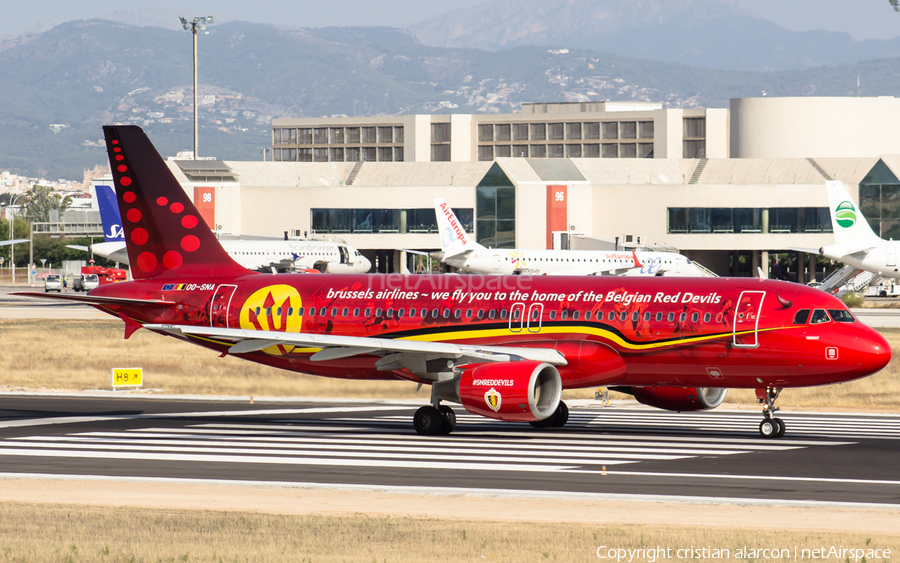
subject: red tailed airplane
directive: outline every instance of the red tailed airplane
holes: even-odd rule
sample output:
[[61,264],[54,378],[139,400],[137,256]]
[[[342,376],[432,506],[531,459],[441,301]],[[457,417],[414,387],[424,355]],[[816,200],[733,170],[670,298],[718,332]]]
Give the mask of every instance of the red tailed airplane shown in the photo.
[[262,274],[241,268],[224,251],[142,130],[135,126],[105,126],[105,133],[134,281],[97,287],[87,295],[62,295],[57,297],[85,302],[125,321],[125,338],[141,327],[231,355],[287,370],[338,378],[404,380],[431,386],[431,404],[417,410],[412,424],[420,435],[449,434],[456,426],[455,412],[441,401],[460,404],[469,412],[500,420],[526,421],[537,427],[563,426],[569,411],[560,398],[563,389],[606,386],[631,394],[643,404],[676,411],[706,410],[720,406],[728,388],[753,388],[764,405],[760,433],[767,439],[784,435],[784,422],[773,416],[781,389],[840,383],[871,375],[885,367],[892,355],[887,341],[873,329],[857,321],[838,299],[816,289],[792,283],[745,278],[540,277],[485,275],[328,275]]

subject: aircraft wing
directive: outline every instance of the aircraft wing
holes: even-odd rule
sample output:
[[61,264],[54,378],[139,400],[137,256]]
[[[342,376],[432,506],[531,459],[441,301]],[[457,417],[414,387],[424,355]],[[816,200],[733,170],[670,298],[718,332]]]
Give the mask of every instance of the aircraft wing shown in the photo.
[[818,248],[794,247],[792,246],[788,249],[794,251],[815,254],[821,254],[822,247]]
[[30,239],[16,239],[9,241],[11,240],[0,241],[0,246],[4,246],[22,243],[29,242],[30,242]]
[[405,369],[417,374],[427,374],[426,361],[445,358],[459,365],[470,363],[501,362],[526,360],[547,362],[553,365],[567,365],[567,359],[555,349],[500,346],[483,346],[399,339],[392,339],[301,333],[232,329],[200,326],[149,324],[143,327],[161,333],[190,335],[218,339],[233,343],[227,353],[236,354],[255,352],[276,345],[286,345],[318,348],[322,349],[311,357],[311,361],[325,361],[367,354],[383,356],[375,364],[382,371]]
[[66,245],[66,248],[69,248],[81,251],[90,252],[90,247],[86,246],[76,245]]

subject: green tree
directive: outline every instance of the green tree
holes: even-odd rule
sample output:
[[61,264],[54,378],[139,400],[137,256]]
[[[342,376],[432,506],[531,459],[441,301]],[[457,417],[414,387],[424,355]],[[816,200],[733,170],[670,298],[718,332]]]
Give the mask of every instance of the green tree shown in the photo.
[[57,209],[61,216],[71,204],[72,200],[70,196],[63,197],[61,194],[53,193],[52,187],[36,185],[26,193],[25,202],[25,214],[31,222],[50,222],[50,212]]

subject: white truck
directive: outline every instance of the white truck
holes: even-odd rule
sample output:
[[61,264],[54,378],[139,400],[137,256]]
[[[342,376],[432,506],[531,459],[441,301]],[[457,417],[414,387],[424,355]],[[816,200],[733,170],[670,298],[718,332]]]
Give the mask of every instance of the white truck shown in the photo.
[[84,291],[86,292],[99,286],[99,276],[96,274],[81,274],[74,278],[72,286],[74,291],[79,292]]

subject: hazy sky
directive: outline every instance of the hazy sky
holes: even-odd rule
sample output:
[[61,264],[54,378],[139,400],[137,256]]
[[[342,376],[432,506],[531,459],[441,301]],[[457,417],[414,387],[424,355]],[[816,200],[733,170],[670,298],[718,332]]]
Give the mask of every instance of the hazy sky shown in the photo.
[[[481,4],[486,0],[247,0],[117,0],[44,0],[40,2],[17,2],[6,0],[0,20],[0,34],[14,33],[31,27],[43,20],[54,20],[59,23],[75,19],[88,19],[106,14],[112,10],[155,9],[161,14],[183,14],[189,17],[208,14],[261,23],[273,23],[301,27],[380,25],[403,27],[423,19],[453,10]],[[734,0],[745,10],[775,22],[785,28],[799,31],[817,29],[849,32],[855,39],[890,38],[900,35],[900,14],[893,11],[888,0]]]

